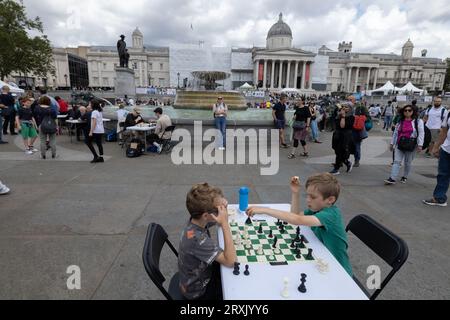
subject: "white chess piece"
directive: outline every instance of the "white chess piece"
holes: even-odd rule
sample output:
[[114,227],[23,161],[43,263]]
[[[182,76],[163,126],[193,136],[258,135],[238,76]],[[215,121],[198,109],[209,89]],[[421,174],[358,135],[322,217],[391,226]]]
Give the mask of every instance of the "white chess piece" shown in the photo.
[[235,244],[239,246],[241,243],[241,238],[239,234],[237,235],[236,236]]
[[250,240],[247,240],[245,245],[246,249],[252,249],[252,245]]
[[257,255],[258,254],[259,255],[263,255],[264,253],[262,244],[258,249]]
[[236,226],[236,221],[234,217],[233,217],[231,222],[231,226]]
[[287,299],[288,297],[289,299],[289,280],[288,278],[284,278],[284,288],[281,293],[281,295],[282,297]]

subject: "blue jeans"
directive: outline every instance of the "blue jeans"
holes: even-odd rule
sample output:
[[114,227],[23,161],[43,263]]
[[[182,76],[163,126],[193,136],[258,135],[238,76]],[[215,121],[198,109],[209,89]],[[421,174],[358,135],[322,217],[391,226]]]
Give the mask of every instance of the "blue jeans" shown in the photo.
[[390,177],[394,180],[396,180],[400,172],[400,167],[403,161],[404,163],[404,172],[403,177],[408,178],[409,175],[411,171],[412,165],[413,160],[414,160],[416,153],[415,151],[405,151],[399,150],[397,146],[394,151],[395,153],[395,158]]
[[3,117],[0,111],[0,141],[2,141],[3,125]]
[[362,141],[360,138],[360,133],[356,131],[353,131],[352,133],[353,137],[353,141],[355,146],[355,162],[359,162],[361,159],[361,147]]
[[319,138],[319,131],[318,127],[317,120],[312,120],[310,124],[311,128],[311,133],[313,141],[317,141]]
[[384,125],[386,130],[390,130],[392,125],[393,117],[393,116],[386,115],[385,118],[384,123],[385,121]]
[[219,117],[215,118],[215,123],[216,129],[220,131],[221,133],[221,137],[219,145],[223,147],[226,147],[226,118],[224,117]]
[[443,203],[447,201],[447,193],[449,188],[450,178],[450,154],[441,149],[440,152],[439,164],[438,169],[437,184],[436,188],[434,192],[434,197],[438,202]]

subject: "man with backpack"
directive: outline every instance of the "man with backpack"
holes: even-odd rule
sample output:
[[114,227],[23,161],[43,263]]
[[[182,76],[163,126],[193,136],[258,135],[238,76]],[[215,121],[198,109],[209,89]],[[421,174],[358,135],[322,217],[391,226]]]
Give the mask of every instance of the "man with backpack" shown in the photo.
[[446,117],[442,124],[439,138],[436,142],[433,152],[434,155],[439,157],[438,173],[437,180],[437,185],[434,192],[432,199],[428,200],[423,200],[424,204],[432,206],[436,206],[447,207],[447,194],[449,186],[450,180],[450,130],[449,132],[450,124],[450,113],[447,113]]
[[435,143],[438,141],[441,129],[442,124],[447,117],[448,112],[442,104],[442,99],[439,95],[434,98],[434,103],[433,107],[429,107],[426,112],[424,118],[424,122],[426,123],[426,127],[430,130],[431,134],[431,141],[427,150],[426,155],[429,158],[433,157],[430,153],[433,149]]
[[387,132],[388,131],[391,129],[393,117],[394,115],[394,109],[395,111],[394,104],[393,105],[392,101],[389,101],[387,106],[384,109],[383,115],[384,117],[384,125],[383,130],[384,128]]

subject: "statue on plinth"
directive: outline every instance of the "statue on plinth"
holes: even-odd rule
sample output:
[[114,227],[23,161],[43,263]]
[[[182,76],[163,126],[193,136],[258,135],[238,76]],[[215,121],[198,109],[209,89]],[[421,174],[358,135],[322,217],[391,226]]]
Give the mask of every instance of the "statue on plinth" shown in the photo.
[[126,46],[126,42],[124,41],[125,37],[126,36],[122,35],[119,37],[122,39],[117,42],[117,48],[120,60],[120,67],[125,68],[127,68],[127,54],[129,55],[127,52]]

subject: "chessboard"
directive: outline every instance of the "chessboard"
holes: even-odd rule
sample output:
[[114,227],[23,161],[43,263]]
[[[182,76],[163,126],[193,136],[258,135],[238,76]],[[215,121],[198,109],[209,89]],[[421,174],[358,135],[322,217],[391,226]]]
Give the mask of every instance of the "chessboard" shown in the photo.
[[[316,261],[311,249],[307,248],[308,241],[305,236],[301,234],[301,228],[292,226],[282,222],[253,221],[251,225],[243,222],[238,223],[233,220],[230,225],[239,263],[243,264],[256,263],[267,263],[273,265],[285,265],[293,263],[300,263]],[[275,240],[275,236],[277,240],[275,248],[273,247]]]

